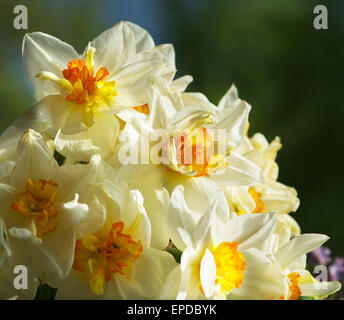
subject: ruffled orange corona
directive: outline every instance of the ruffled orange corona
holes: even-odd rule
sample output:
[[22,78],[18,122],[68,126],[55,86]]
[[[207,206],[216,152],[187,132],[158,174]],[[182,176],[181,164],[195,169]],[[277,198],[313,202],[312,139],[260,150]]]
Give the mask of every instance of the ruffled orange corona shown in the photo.
[[206,154],[207,147],[211,142],[211,137],[207,134],[207,130],[203,127],[197,130],[195,135],[189,135],[185,133],[181,134],[180,139],[175,139],[176,143],[177,159],[180,160],[182,166],[190,166],[191,170],[195,171],[197,176],[208,176],[207,167],[210,160],[210,156]]
[[[201,128],[191,131],[186,131],[171,137],[172,146],[174,144],[175,152],[176,164],[171,166],[172,170],[194,177],[198,177],[203,176],[208,177],[217,170],[225,168],[228,164],[225,160],[225,155],[218,153],[217,147],[217,143],[213,140],[211,136],[204,127],[199,127]],[[170,143],[168,147],[172,147]]]
[[118,273],[129,278],[131,273],[131,265],[135,260],[139,258],[142,253],[143,249],[141,241],[134,241],[129,234],[122,233],[124,227],[124,223],[120,221],[112,224],[111,228],[105,239],[104,229],[100,233],[87,235],[76,242],[76,246],[73,267],[82,280],[88,281],[92,292],[98,295],[103,294],[104,280],[107,282],[111,280],[113,274]]
[[239,251],[237,251],[238,245],[236,242],[223,242],[212,251],[213,253],[216,265],[216,284],[219,283],[221,284],[221,290],[224,292],[228,292],[235,288],[239,288],[243,280],[244,276],[244,271],[246,267],[246,263],[243,254]]
[[19,196],[18,200],[12,204],[12,209],[24,216],[33,219],[36,230],[36,236],[39,237],[47,233],[55,230],[57,226],[57,219],[58,213],[53,203],[58,185],[52,181],[44,180],[35,181],[30,178],[26,186],[26,192]]
[[[301,291],[298,285],[301,280],[301,277],[299,273],[295,272],[292,272],[288,274],[288,276],[290,283],[289,287],[290,291],[290,295],[288,300],[298,300],[301,295]],[[278,299],[280,300],[284,300],[284,295],[280,295],[282,296]]]
[[49,72],[44,71],[37,74],[36,77],[45,80],[49,80],[61,87],[67,94],[65,99],[83,107],[82,112],[84,125],[91,126],[93,123],[94,112],[102,105],[110,106],[117,93],[114,88],[115,86],[115,81],[106,81],[109,74],[108,70],[104,67],[101,67],[95,74],[93,57],[94,55],[95,49],[89,45],[87,48],[85,60],[79,59],[70,60],[67,66],[68,68],[62,71],[63,78],[59,78],[55,75]]
[[[100,101],[104,97],[100,97],[100,92],[96,92],[104,89],[104,82],[109,73],[105,67],[100,68],[97,72],[95,76],[90,71],[85,61],[80,59],[76,59],[68,62],[68,69],[63,70],[63,77],[67,80],[72,84],[73,88],[72,92],[65,98],[70,101],[74,101],[79,104],[90,103],[96,103],[96,96]],[[102,85],[99,84],[103,81]]]
[[242,282],[244,278],[244,271],[246,268],[246,262],[244,256],[241,252],[237,250],[239,244],[235,242],[223,242],[215,248],[211,249],[211,251],[214,257],[216,265],[216,276],[215,285],[220,284],[222,292],[226,294],[230,292],[233,288],[240,288]]

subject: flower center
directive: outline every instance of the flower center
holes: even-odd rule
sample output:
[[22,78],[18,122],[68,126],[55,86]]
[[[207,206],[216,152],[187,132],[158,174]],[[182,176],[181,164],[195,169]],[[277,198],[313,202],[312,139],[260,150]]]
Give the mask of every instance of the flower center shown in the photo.
[[58,185],[54,182],[49,180],[41,180],[35,181],[30,178],[26,186],[26,192],[20,195],[17,201],[12,204],[12,209],[16,211],[20,214],[33,220],[36,230],[36,236],[39,237],[47,233],[55,230],[57,226],[57,219],[58,213],[56,208],[53,203]]
[[118,273],[129,278],[131,273],[131,266],[134,261],[140,257],[143,249],[141,241],[134,241],[130,235],[122,233],[124,227],[124,223],[120,221],[112,224],[110,231],[104,240],[104,235],[93,234],[87,235],[81,239],[77,240],[76,245],[73,267],[82,280],[88,281],[92,292],[98,295],[103,294],[104,280],[107,282],[111,280],[112,275]]
[[98,100],[101,101],[107,98],[107,95],[104,95],[104,90],[107,89],[113,90],[113,88],[109,87],[109,83],[104,82],[105,78],[110,74],[105,67],[100,68],[94,76],[87,65],[85,61],[80,59],[76,59],[68,62],[68,68],[62,71],[64,78],[68,80],[71,84],[73,88],[72,92],[65,98],[69,101],[74,101],[78,104],[85,104],[83,103],[92,104],[97,103]]
[[63,78],[59,78],[53,73],[44,71],[37,74],[36,77],[45,80],[50,80],[56,84],[67,92],[66,100],[70,101],[83,106],[83,118],[85,125],[90,126],[93,124],[94,111],[101,105],[105,104],[110,106],[117,93],[114,89],[115,81],[105,81],[109,73],[105,67],[101,67],[95,74],[93,57],[94,55],[95,49],[89,45],[86,52],[86,60],[78,59],[71,60],[68,64],[68,68],[62,71]]
[[244,271],[246,267],[246,262],[243,254],[239,251],[237,251],[238,245],[236,242],[223,242],[215,248],[211,249],[211,251],[214,257],[216,265],[216,277],[215,284],[221,284],[221,291],[226,294],[230,292],[233,288],[240,288],[242,282],[244,277]]
[[[169,167],[173,170],[188,176],[198,177],[203,176],[209,177],[213,173],[220,169],[225,168],[228,164],[225,160],[225,155],[218,152],[218,145],[212,138],[205,127],[201,127],[193,131],[182,132],[182,133],[171,137],[169,143],[170,163]],[[171,148],[173,152],[171,154]]]
[[252,187],[250,187],[248,193],[249,191],[249,193],[253,199],[255,201],[256,205],[253,211],[253,213],[262,213],[264,209],[265,208],[264,203],[261,199],[262,194],[258,192]]

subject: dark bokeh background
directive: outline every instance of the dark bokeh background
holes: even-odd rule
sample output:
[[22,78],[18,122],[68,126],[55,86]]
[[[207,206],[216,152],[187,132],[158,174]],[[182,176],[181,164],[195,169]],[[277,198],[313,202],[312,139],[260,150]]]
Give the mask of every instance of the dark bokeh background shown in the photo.
[[[343,198],[342,139],[344,112],[343,104],[344,0],[313,1],[309,0],[121,0],[74,1],[32,0],[28,1],[2,0],[0,6],[0,87],[1,107],[0,128],[1,132],[19,115],[33,103],[33,88],[25,77],[21,63],[21,42],[25,32],[42,31],[56,36],[73,45],[81,52],[89,41],[107,28],[122,20],[129,20],[146,28],[158,43],[173,42],[177,55],[178,75],[191,74],[195,79],[189,90],[204,92],[215,104],[233,82],[239,87],[240,96],[252,104],[250,135],[259,130],[270,140],[277,135],[282,138],[283,148],[279,154],[280,180],[288,185],[295,186],[299,193],[301,205],[295,216],[304,232],[315,232],[328,234],[332,239],[326,244],[337,254],[344,255],[344,213],[342,207]],[[29,27],[27,31],[13,29],[13,8],[18,4],[26,4],[29,14]],[[315,30],[313,26],[313,9],[318,4],[326,5],[329,13],[329,30]]]

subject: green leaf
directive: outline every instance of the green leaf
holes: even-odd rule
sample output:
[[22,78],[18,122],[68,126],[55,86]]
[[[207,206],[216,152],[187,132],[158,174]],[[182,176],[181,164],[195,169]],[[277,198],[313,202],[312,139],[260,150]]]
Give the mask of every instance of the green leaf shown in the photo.
[[55,288],[51,287],[47,284],[42,283],[39,279],[38,284],[38,286],[35,298],[33,299],[36,300],[55,300],[55,297],[57,292],[57,288]]
[[168,252],[173,255],[173,256],[177,263],[180,263],[182,253],[183,252],[176,248],[168,248],[167,251]]
[[301,296],[297,299],[300,300],[318,300],[312,297],[306,296]]

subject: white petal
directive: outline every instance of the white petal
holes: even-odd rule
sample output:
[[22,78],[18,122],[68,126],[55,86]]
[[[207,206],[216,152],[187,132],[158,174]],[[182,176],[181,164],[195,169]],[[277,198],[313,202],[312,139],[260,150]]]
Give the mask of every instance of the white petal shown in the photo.
[[294,218],[287,214],[282,214],[281,216],[280,214],[278,218],[280,222],[282,222],[289,227],[292,233],[292,235],[299,235],[301,232],[300,226],[299,225]]
[[55,94],[60,92],[48,81],[45,81],[43,85],[35,76],[42,71],[48,71],[53,73],[58,76],[61,76],[62,70],[66,69],[68,62],[79,57],[79,56],[72,46],[52,36],[39,32],[33,32],[25,35],[23,42],[23,61],[24,69],[29,79],[34,85],[35,87],[40,88],[49,94]]
[[52,156],[48,147],[44,141],[43,137],[40,134],[33,130],[29,129],[23,136],[18,146],[16,162],[16,166],[11,177],[11,183],[19,188],[23,188],[30,178],[34,180],[41,179],[51,179],[54,175],[58,165]]
[[61,129],[61,133],[71,135],[79,133],[88,129],[88,127],[84,124],[83,113],[82,109],[79,105],[70,103],[70,105],[69,112]]
[[169,202],[169,195],[167,191],[163,186],[165,180],[164,175],[166,169],[158,166],[150,165],[127,165],[125,166],[121,166],[117,172],[119,176],[121,176],[128,185],[130,189],[138,189],[141,193],[144,199],[144,205],[152,225],[152,235],[151,246],[158,249],[163,249],[167,247],[169,240],[166,222],[166,218]]
[[322,282],[318,281],[314,283],[310,283],[300,284],[299,287],[301,291],[301,295],[303,296],[310,297],[316,297],[322,299],[323,299],[332,294],[333,294],[341,289],[341,283],[337,281],[327,282]]
[[69,226],[73,225],[78,224],[84,220],[88,213],[88,205],[83,203],[78,203],[79,195],[75,193],[75,198],[72,200],[66,203],[60,204],[59,208],[58,209],[60,219],[59,222],[62,226]]
[[289,242],[280,248],[275,254],[276,259],[279,261],[282,269],[286,268],[302,255],[307,253],[315,249],[321,245],[330,238],[326,235],[318,234],[302,234],[292,238]]
[[253,211],[256,206],[255,202],[251,196],[248,191],[248,188],[244,186],[243,187],[239,186],[237,187],[233,186],[235,187],[225,187],[225,193],[228,198],[230,202],[230,204],[234,206],[233,211],[238,211],[242,210],[247,213]]
[[67,276],[72,266],[74,256],[75,238],[75,233],[72,227],[61,228],[59,225],[53,232],[48,233],[43,236],[41,245],[30,245],[29,249],[35,268],[39,274],[40,279],[55,287],[59,281]]
[[152,80],[152,94],[149,95],[149,101],[150,114],[148,118],[148,123],[152,128],[157,129],[166,128],[167,125],[171,118],[175,115],[177,111],[183,109],[183,104],[179,94],[174,93],[170,90],[168,82],[163,78],[157,77]]
[[296,259],[291,265],[289,265],[288,269],[291,270],[297,270],[297,269],[301,270],[305,270],[307,265],[307,255],[305,254]]
[[115,278],[116,286],[109,286],[107,293],[107,298],[114,299],[133,299],[137,300],[146,299],[158,299],[162,286],[166,280],[170,272],[175,268],[177,264],[169,253],[150,248],[143,249],[142,255],[134,262],[133,268],[134,267],[132,279],[128,280],[124,276],[116,274]]
[[63,280],[59,282],[57,291],[55,299],[58,300],[93,300],[104,299],[103,295],[96,295],[91,292],[88,282],[81,282],[79,278],[73,270],[72,270],[68,276]]
[[258,192],[261,193],[261,199],[264,203],[264,209],[266,212],[277,211],[280,213],[286,213],[295,212],[300,204],[300,200],[297,197],[297,193],[295,189],[287,186],[283,184],[269,179],[263,186],[259,186],[257,189]]
[[180,110],[173,118],[170,122],[170,126],[175,130],[183,130],[194,127],[200,123],[208,121],[209,117],[213,122],[217,117],[216,110],[209,105],[207,106],[190,106]]
[[160,58],[161,59],[150,59],[132,63],[126,66],[113,75],[116,82],[116,90],[118,94],[115,100],[116,103],[123,106],[140,106],[147,103],[148,101],[147,87],[151,86],[152,81],[152,77],[159,76],[166,70],[166,62]]
[[162,287],[161,291],[159,295],[159,300],[174,300],[177,298],[181,277],[181,270],[179,265],[178,265],[171,271]]
[[[123,182],[118,179],[111,181],[110,176],[108,180],[104,180],[100,178],[98,183],[93,184],[91,188],[92,192],[103,205],[106,209],[106,214],[108,219],[112,221],[122,221],[126,222],[126,213],[126,209],[128,206],[126,202],[129,200],[129,189]],[[133,220],[132,216],[133,212],[129,212],[129,221]],[[135,216],[136,216],[137,211],[136,209]]]
[[56,201],[63,202],[70,201],[74,194],[78,193],[80,197],[80,202],[87,202],[87,200],[90,200],[90,184],[95,181],[98,172],[100,168],[101,159],[98,155],[94,155],[88,164],[65,164],[57,168],[55,178],[55,182],[57,182],[59,187],[58,186],[56,197]]
[[234,300],[276,300],[282,295],[286,288],[286,286],[280,273],[274,267],[270,260],[265,257],[259,250],[251,249],[244,253],[246,264],[246,268],[244,272],[244,278],[240,288],[236,288],[232,290],[228,297],[229,299]]
[[179,287],[179,291],[177,295],[177,300],[203,300],[205,296],[203,294],[200,289],[200,279],[196,272],[196,275],[195,273],[194,266],[189,265],[184,271],[183,269],[181,282]]
[[200,278],[203,290],[206,297],[209,298],[213,294],[215,287],[216,269],[216,265],[215,260],[209,249],[206,249],[205,253],[201,261],[200,268]]
[[95,124],[90,128],[84,131],[74,134],[64,134],[60,132],[56,135],[54,143],[56,150],[69,159],[77,161],[89,161],[93,154],[100,154],[103,159],[106,159],[110,154],[114,152],[119,130],[119,125],[118,121],[114,116],[110,115],[96,114],[95,119]]
[[250,248],[260,243],[269,237],[274,230],[276,226],[277,222],[276,215],[274,214],[268,214],[263,221],[263,219],[260,220],[260,222],[258,218],[257,225],[260,225],[260,229],[257,229],[256,232],[252,233],[250,236],[246,235],[247,236],[245,240],[241,242],[239,248],[242,250],[246,250],[244,249]]
[[184,196],[184,188],[180,185],[174,189],[172,193],[169,207],[168,216],[168,221],[169,235],[173,243],[182,251],[185,247],[185,243],[182,239],[177,231],[180,227],[184,229],[189,233],[192,233],[195,227],[195,221],[185,201]]
[[214,198],[211,203],[198,222],[196,227],[194,231],[193,238],[196,244],[201,246],[202,247],[207,247],[211,245],[211,240],[212,233],[211,235],[212,228],[214,224],[214,220],[216,219],[216,209],[221,197],[219,192]]
[[225,129],[227,133],[227,139],[237,145],[241,145],[240,144],[244,137],[247,129],[248,117],[251,108],[249,104],[241,100],[237,100],[232,106],[227,108],[220,114],[219,119],[217,123],[214,127],[214,129]]
[[[181,185],[184,189],[184,193],[185,201],[191,212],[199,215],[200,216],[209,205],[219,191],[220,194],[221,190],[220,187],[214,182],[210,179],[201,177],[193,178],[188,177],[172,172],[169,176],[167,171],[167,181],[164,183],[171,194],[176,186]],[[222,202],[218,209],[218,213],[221,219],[225,219],[226,215],[227,215],[225,206]]]
[[232,104],[235,100],[239,99],[238,91],[235,85],[233,83],[226,93],[221,99],[218,105],[218,108],[221,109],[225,109],[231,106]]
[[106,212],[104,206],[100,204],[96,197],[90,201],[88,201],[88,213],[84,220],[83,220],[75,227],[76,231],[76,237],[77,239],[81,238],[86,235],[97,231],[101,229],[101,228],[104,224],[106,216]]
[[179,92],[184,92],[189,84],[193,81],[193,77],[189,75],[186,75],[174,80],[173,81],[170,85],[172,91],[173,90]]
[[[184,105],[190,107],[188,106],[201,107],[209,107],[215,111],[216,113],[216,108],[213,104],[209,102],[208,98],[202,93],[198,92],[183,92],[181,95]],[[180,80],[178,79],[174,81],[171,84],[172,88],[174,82]],[[183,77],[179,79],[183,79],[185,77]],[[184,76],[187,77],[189,76]]]
[[223,224],[217,225],[218,230],[216,233],[218,243],[229,241],[230,242],[237,242],[239,245],[239,250],[245,250],[258,244],[263,241],[273,232],[276,225],[276,214],[244,214],[232,219],[226,224],[222,225]]
[[127,205],[123,213],[124,219],[127,223],[128,228],[130,229],[130,233],[134,239],[141,240],[144,248],[149,247],[151,243],[151,239],[152,229],[150,220],[146,212],[144,205],[144,201],[142,195],[139,190],[130,190],[129,197],[126,203]]
[[293,236],[291,227],[283,222],[284,221],[283,217],[282,219],[280,218],[288,215],[279,215],[278,214],[277,219],[278,220],[276,228],[274,232],[278,238],[278,247],[281,247],[287,243],[292,237]]
[[96,70],[102,67],[106,67],[110,74],[111,75],[126,63],[129,58],[135,55],[136,51],[136,45],[135,41],[134,34],[129,26],[125,22],[120,22],[113,27],[105,31],[92,41],[91,44],[96,50],[94,57]]
[[175,62],[175,52],[172,44],[164,44],[156,47],[155,50],[159,51],[165,58],[167,62],[170,69],[172,70],[176,69]]
[[152,38],[148,32],[146,30],[135,24],[130,22],[124,22],[131,30],[133,32],[135,40],[136,46],[136,53],[138,53],[142,51],[152,49],[154,46],[154,42]]
[[7,184],[1,183],[0,184],[0,201],[1,205],[0,216],[5,221],[7,228],[9,228],[13,226],[17,226],[22,220],[23,217],[19,214],[15,214],[12,209],[12,203],[16,201],[17,201],[20,191]]
[[[193,246],[195,245],[190,233],[184,229],[180,227],[178,227],[176,231],[178,231],[175,233],[179,234],[179,237],[174,237],[170,239],[177,242],[175,243],[178,249],[183,250],[184,250],[186,246]],[[175,240],[179,240],[177,241]]]
[[60,95],[52,95],[44,98],[35,104],[22,114],[15,122],[15,127],[23,132],[28,129],[34,129],[42,134],[43,132],[48,134],[53,138],[59,129],[63,127],[67,117],[70,111],[70,104]]
[[235,152],[231,152],[230,156],[227,158],[228,166],[223,170],[211,176],[211,179],[224,186],[233,186],[248,185],[252,185],[264,182],[264,178],[261,169],[252,162],[248,160],[244,157]]
[[[195,250],[192,246],[188,246],[183,252],[181,258],[180,265],[182,273],[184,274],[188,267],[201,258],[200,255],[201,253],[197,250]],[[198,277],[198,273],[196,276]]]

